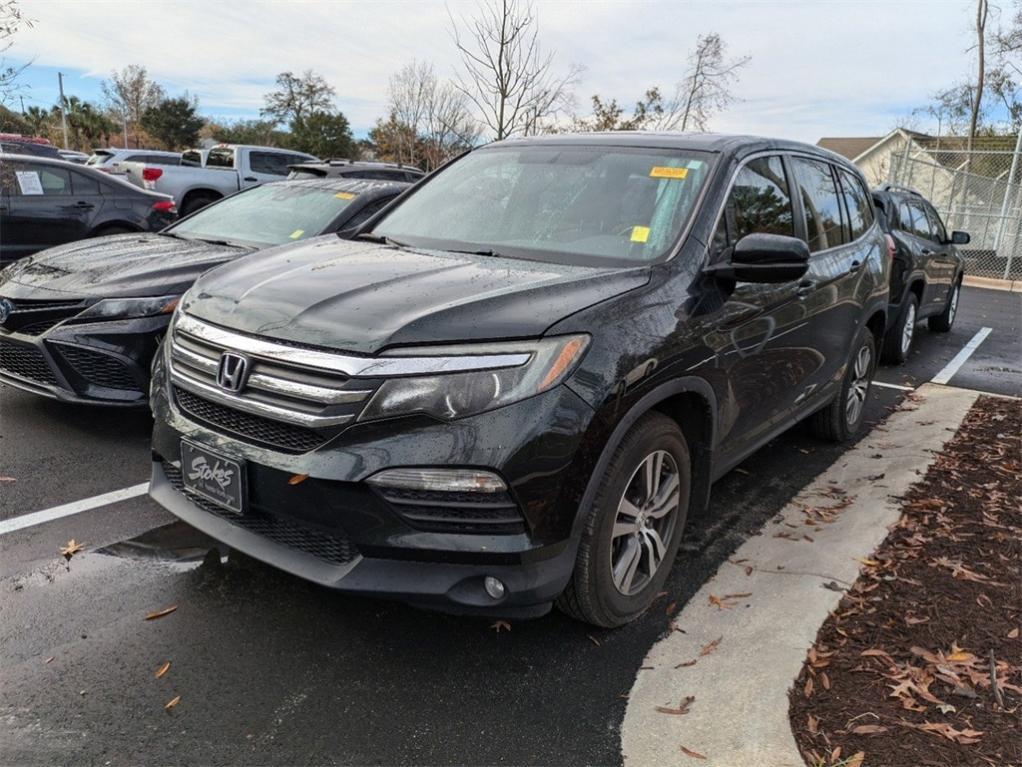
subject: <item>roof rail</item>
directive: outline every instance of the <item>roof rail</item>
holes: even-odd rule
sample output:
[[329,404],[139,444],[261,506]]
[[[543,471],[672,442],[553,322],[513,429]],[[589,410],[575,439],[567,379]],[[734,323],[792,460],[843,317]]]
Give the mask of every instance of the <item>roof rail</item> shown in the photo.
[[886,183],[879,188],[883,191],[905,193],[913,195],[922,198],[924,197],[920,192],[910,187],[896,184]]

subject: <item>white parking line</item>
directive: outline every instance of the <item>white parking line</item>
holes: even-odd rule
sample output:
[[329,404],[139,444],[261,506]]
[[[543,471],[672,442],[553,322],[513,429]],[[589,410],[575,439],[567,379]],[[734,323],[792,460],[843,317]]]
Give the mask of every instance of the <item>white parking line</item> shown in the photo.
[[884,382],[874,380],[871,385],[875,386],[905,391],[915,391],[915,387]]
[[942,370],[932,379],[932,383],[944,385],[947,384],[983,341],[993,330],[989,327],[982,327],[974,336]]
[[136,485],[39,511],[19,516],[0,522],[0,535],[12,532],[129,499],[146,494],[149,486],[148,481]]

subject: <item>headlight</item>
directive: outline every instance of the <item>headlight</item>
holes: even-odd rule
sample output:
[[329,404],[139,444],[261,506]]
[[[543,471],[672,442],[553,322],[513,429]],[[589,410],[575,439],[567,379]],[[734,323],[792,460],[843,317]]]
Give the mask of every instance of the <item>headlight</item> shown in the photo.
[[103,299],[76,316],[75,320],[92,320],[141,318],[173,313],[180,299],[179,294],[170,296],[112,299]]
[[466,358],[508,352],[525,352],[530,355],[523,364],[512,367],[426,376],[389,379],[383,383],[360,416],[360,421],[416,413],[424,413],[443,420],[451,420],[483,412],[521,400],[552,388],[565,379],[581,360],[590,339],[585,334],[555,337],[520,343],[497,344],[471,350],[471,357],[464,346],[453,349],[407,349],[417,357],[433,355],[450,357],[465,354]]

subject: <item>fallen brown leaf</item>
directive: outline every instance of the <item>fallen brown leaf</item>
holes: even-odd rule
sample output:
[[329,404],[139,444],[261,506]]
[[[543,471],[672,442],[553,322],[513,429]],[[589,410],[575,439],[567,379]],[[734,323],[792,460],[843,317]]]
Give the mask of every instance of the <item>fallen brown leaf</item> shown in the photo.
[[171,665],[170,661],[166,661],[156,670],[155,674],[155,678],[160,679],[166,674],[169,669]]
[[74,555],[83,549],[83,544],[79,543],[74,539],[72,537],[65,546],[59,547],[58,551],[66,560],[70,560]]
[[708,758],[705,755],[689,749],[682,745],[678,746],[682,752],[687,756],[697,759],[704,760]]
[[683,662],[678,664],[673,668],[677,669],[686,667],[690,667],[696,664],[697,660],[690,660],[692,661]]
[[511,629],[511,625],[509,622],[502,620],[498,620],[491,624],[490,628],[495,630],[499,634],[501,630],[510,631]]
[[44,664],[48,664],[52,662],[55,658],[55,656],[49,656],[46,660],[45,658]]
[[164,709],[168,711],[178,705],[182,696],[178,695],[173,698],[165,704]]
[[177,604],[155,611],[148,613],[145,618],[147,621],[161,618],[172,613],[177,609]]
[[861,751],[848,758],[843,767],[861,767],[865,759],[866,753]]
[[293,486],[305,481],[310,476],[307,474],[294,474],[288,479],[288,484]]
[[1011,639],[1019,638],[1020,631],[1018,627],[1014,627],[1011,631],[1008,632],[1007,637]]
[[694,696],[688,696],[683,698],[679,704],[678,708],[672,708],[660,706],[655,707],[655,710],[660,713],[675,715],[684,715],[688,713],[690,705],[694,702],[695,698]]
[[601,642],[596,638],[592,635],[591,634],[587,635],[588,639],[595,645],[599,647],[600,645],[601,647]]
[[804,697],[808,698],[812,695],[814,687],[813,679],[812,677],[808,677],[803,690]]
[[819,721],[818,718],[811,714],[807,714],[807,730],[813,735],[817,734],[818,730],[818,725]]
[[705,645],[700,649],[699,656],[702,657],[706,656],[714,652],[721,642],[723,637],[721,636]]
[[871,724],[863,724],[855,727],[850,730],[850,734],[863,735],[881,734],[888,731],[887,727],[881,725]]
[[15,478],[6,476],[0,476],[0,483],[5,483],[14,482],[18,481]]

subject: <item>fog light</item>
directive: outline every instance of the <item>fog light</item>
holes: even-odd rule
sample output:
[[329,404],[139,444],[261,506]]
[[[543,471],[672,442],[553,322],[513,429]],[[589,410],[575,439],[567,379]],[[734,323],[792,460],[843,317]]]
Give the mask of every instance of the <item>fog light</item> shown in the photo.
[[491,472],[467,469],[434,469],[397,468],[384,470],[370,477],[366,481],[379,487],[412,489],[428,491],[497,493],[507,490],[504,480]]
[[484,587],[488,595],[495,600],[502,599],[506,593],[505,585],[497,578],[490,576],[486,576],[484,582]]

